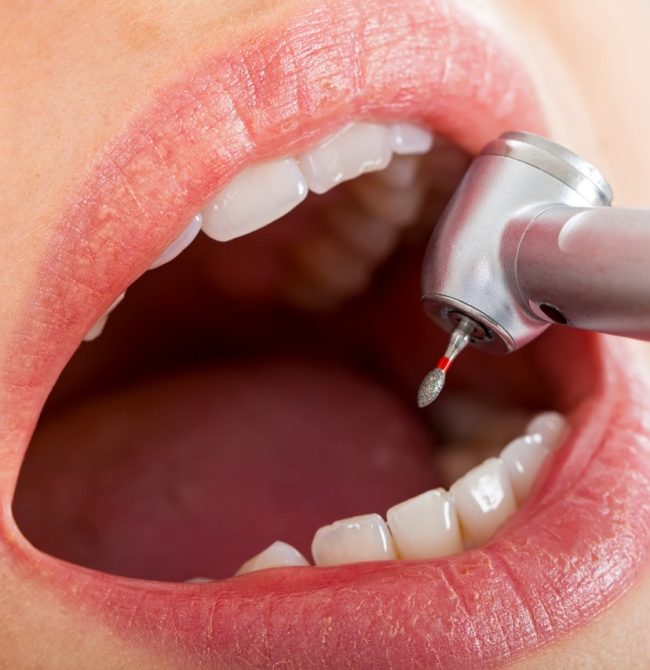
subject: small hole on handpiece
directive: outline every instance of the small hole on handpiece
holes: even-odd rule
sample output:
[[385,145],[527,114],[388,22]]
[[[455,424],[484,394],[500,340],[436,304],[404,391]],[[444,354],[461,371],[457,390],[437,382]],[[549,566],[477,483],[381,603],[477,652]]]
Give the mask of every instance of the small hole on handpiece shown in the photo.
[[557,307],[547,303],[540,303],[539,308],[545,315],[555,322],[561,324],[567,324],[568,320]]

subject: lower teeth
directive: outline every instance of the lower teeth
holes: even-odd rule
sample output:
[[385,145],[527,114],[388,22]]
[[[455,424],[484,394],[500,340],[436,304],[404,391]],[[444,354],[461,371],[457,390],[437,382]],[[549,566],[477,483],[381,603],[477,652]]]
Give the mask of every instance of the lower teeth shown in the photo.
[[[524,503],[547,457],[561,442],[567,430],[566,418],[556,412],[546,412],[536,416],[528,423],[525,433],[511,441],[501,452],[500,457],[491,457],[473,468],[453,484],[448,491],[441,488],[431,490],[391,507],[387,513],[387,523],[379,514],[367,514],[336,521],[317,530],[312,543],[312,553],[316,566],[330,566],[357,562],[399,559],[431,559],[459,552],[466,548],[473,548],[489,540],[503,523]],[[308,565],[306,559],[294,548],[282,542],[277,542],[241,566],[237,575],[269,568]]]
[[278,567],[301,566],[306,566],[310,564],[299,551],[290,545],[280,541],[276,541],[264,550],[244,563],[238,570],[236,574],[239,575],[264,569]]

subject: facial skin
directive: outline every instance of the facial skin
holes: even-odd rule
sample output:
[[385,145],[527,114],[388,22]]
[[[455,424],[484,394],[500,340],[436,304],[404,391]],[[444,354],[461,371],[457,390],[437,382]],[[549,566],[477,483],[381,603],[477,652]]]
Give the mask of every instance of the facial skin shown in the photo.
[[[130,114],[145,103],[151,91],[179,70],[179,64],[191,66],[217,46],[280,20],[301,3],[290,0],[265,4],[255,0],[226,0],[211,3],[138,0],[129,3],[73,2],[30,3],[10,2],[0,3],[0,40],[3,45],[0,73],[0,174],[3,185],[0,226],[0,251],[4,290],[0,293],[0,352],[4,350],[17,318],[14,308],[32,285],[48,236],[48,227],[66,205],[102,146],[123,129]],[[600,168],[613,185],[618,205],[648,206],[650,131],[646,119],[650,104],[646,65],[650,56],[647,31],[650,26],[650,5],[644,0],[627,0],[624,12],[606,0],[494,0],[482,8],[504,32],[528,64],[547,111],[551,136],[585,156]],[[120,640],[108,629],[87,622],[81,613],[71,612],[27,580],[0,545],[0,598],[1,661],[9,667],[176,667],[174,659],[164,659]],[[514,664],[518,668],[646,668],[650,663],[647,621],[650,614],[650,572],[600,618],[573,636]]]

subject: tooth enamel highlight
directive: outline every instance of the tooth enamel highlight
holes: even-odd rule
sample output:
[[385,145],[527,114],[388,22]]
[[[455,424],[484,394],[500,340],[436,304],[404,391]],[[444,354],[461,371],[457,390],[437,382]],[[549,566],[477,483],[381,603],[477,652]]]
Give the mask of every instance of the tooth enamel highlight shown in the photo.
[[309,562],[305,558],[299,551],[292,546],[282,541],[276,541],[264,550],[244,563],[235,574],[239,575],[270,568],[294,566],[308,566]]
[[410,123],[396,123],[390,125],[390,143],[392,151],[397,154],[425,154],[433,147],[434,137],[432,132],[418,125]]
[[296,161],[290,157],[257,165],[244,170],[204,208],[202,229],[210,237],[219,241],[228,241],[252,232],[265,226],[286,214],[299,204],[307,195],[308,191],[305,179]]
[[125,291],[117,297],[117,298],[91,328],[83,339],[83,341],[88,342],[97,338],[103,331],[110,314],[121,302],[125,296]]
[[343,181],[353,179],[364,173],[383,169],[389,164],[392,155],[388,128],[382,125],[363,122],[352,123],[300,156],[299,162],[310,190],[321,195]]
[[541,441],[547,448],[552,449],[558,445],[566,433],[568,428],[568,422],[562,415],[556,412],[545,412],[533,418],[527,426],[525,432],[530,435],[537,434],[541,436]]
[[317,530],[312,543],[312,553],[316,566],[327,566],[366,561],[389,560],[397,557],[393,540],[387,525],[379,514],[368,514],[337,521]]
[[458,520],[454,503],[449,493],[440,488],[427,492],[391,507],[387,513],[387,521],[400,558],[405,559],[426,559],[448,555],[463,550]]
[[169,262],[175,258],[191,244],[199,233],[201,229],[203,219],[202,215],[199,213],[194,216],[189,224],[179,236],[177,239],[172,242],[151,266],[150,269],[154,269]]
[[476,546],[488,540],[498,528],[516,509],[516,504],[504,462],[498,458],[490,458],[471,470],[449,488],[453,498],[461,524],[464,539],[467,546]]
[[550,451],[543,443],[539,435],[525,435],[512,440],[502,451],[500,457],[505,464],[516,501],[520,505],[526,500],[546,457]]

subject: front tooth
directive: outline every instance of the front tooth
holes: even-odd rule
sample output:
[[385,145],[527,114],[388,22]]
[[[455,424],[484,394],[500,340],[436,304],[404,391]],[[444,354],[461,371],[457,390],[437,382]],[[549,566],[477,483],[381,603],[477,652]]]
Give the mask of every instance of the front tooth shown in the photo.
[[239,575],[270,568],[294,566],[309,566],[308,562],[302,554],[292,546],[282,541],[276,541],[264,550],[244,563],[235,574]]
[[498,528],[516,509],[516,503],[509,480],[506,466],[500,458],[490,458],[472,469],[450,487],[450,492],[454,500],[460,521],[466,546],[476,546],[488,540]]
[[210,237],[218,241],[225,242],[255,231],[282,217],[304,200],[308,192],[307,184],[297,162],[290,157],[267,162],[246,169],[233,179],[204,209],[202,229]]
[[564,416],[556,412],[544,412],[533,418],[528,424],[525,431],[529,435],[537,434],[541,436],[541,441],[547,448],[552,449],[557,446],[566,432],[568,427],[568,423]]
[[84,337],[82,341],[88,342],[92,341],[99,337],[103,331],[108,319],[108,313],[105,313],[100,317],[90,329]]
[[374,561],[395,559],[397,555],[391,534],[385,521],[377,514],[368,514],[337,521],[329,525],[322,527],[316,531],[312,544],[312,553],[316,566],[327,566],[366,561]]
[[525,501],[546,457],[550,451],[543,443],[541,437],[537,434],[522,436],[514,439],[502,450],[500,457],[505,464],[516,501],[520,505]]
[[433,133],[427,129],[415,124],[409,123],[396,123],[391,125],[389,129],[391,148],[394,153],[399,154],[425,154],[432,148],[434,141]]
[[173,260],[192,243],[200,231],[203,219],[201,213],[197,213],[192,219],[189,225],[183,231],[162,253],[151,266],[150,269],[154,269]]
[[109,307],[106,311],[89,330],[83,340],[87,342],[94,340],[102,333],[110,314],[121,302],[125,296],[125,291],[116,298],[116,299]]
[[442,488],[431,490],[391,507],[387,513],[387,521],[401,559],[425,559],[438,557],[460,552],[462,547],[459,525],[454,503],[449,493]]
[[383,169],[389,164],[392,155],[388,128],[382,125],[363,122],[352,123],[300,156],[300,164],[310,190],[316,193],[324,193],[341,182],[355,178],[364,173]]

